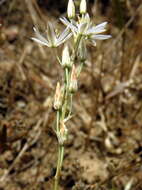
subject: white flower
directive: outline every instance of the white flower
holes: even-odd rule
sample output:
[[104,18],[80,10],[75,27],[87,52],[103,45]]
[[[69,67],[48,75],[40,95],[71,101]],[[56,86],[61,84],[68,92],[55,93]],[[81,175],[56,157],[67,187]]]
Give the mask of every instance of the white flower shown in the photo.
[[85,16],[81,18],[78,22],[74,21],[70,22],[65,18],[60,18],[60,19],[62,23],[70,28],[74,36],[76,36],[81,35],[85,37],[85,39],[86,39],[92,42],[94,46],[95,45],[96,45],[95,39],[96,40],[103,40],[111,38],[111,35],[99,34],[105,32],[106,30],[106,28],[105,28],[107,24],[107,22],[104,22],[98,25],[94,26],[92,22],[91,23],[90,18],[88,14],[85,15]]
[[60,45],[70,38],[73,35],[70,32],[68,26],[60,35],[56,33],[54,28],[52,24],[50,23],[49,22],[48,27],[46,33],[46,37],[45,35],[41,35],[39,31],[37,30],[39,29],[34,28],[35,33],[35,37],[31,38],[33,40],[37,42],[42,45],[50,47],[56,47]]

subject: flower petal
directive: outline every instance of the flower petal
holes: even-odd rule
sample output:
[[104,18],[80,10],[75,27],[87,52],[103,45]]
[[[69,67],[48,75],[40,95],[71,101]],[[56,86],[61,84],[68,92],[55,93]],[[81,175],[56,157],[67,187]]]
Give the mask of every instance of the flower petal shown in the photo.
[[95,27],[91,27],[91,28],[87,30],[86,35],[90,35],[104,32],[107,30],[103,28],[98,30],[97,28],[97,31]]
[[49,45],[49,42],[40,34],[38,30],[34,27],[33,29],[34,29],[35,34],[37,38],[30,38],[37,42],[43,45]]
[[71,24],[65,17],[61,17],[63,18],[59,18],[62,23],[67,26]]
[[77,26],[74,26],[76,25],[71,23],[64,17],[62,18],[60,18],[60,20],[61,22],[72,30],[72,32],[77,32]]
[[106,31],[105,27],[107,24],[107,22],[104,22],[100,24],[94,27],[92,27],[91,31],[92,29],[93,33],[97,33],[95,34],[100,33],[101,33],[105,31]]
[[79,33],[82,33],[83,34],[87,26],[87,23],[80,23],[78,26]]
[[103,40],[111,38],[111,35],[94,35],[93,34],[92,39]]
[[95,26],[96,29],[101,28],[105,28],[105,26],[106,26],[108,22],[104,22]]
[[63,40],[69,35],[70,31],[68,27],[66,27],[66,28],[60,35],[58,39],[58,41],[62,41]]
[[47,33],[47,37],[49,41],[52,45],[56,43],[56,35],[54,29],[54,28],[51,22],[48,23]]
[[62,40],[58,40],[57,45],[58,46],[68,40],[72,35],[72,33],[70,33]]
[[37,38],[31,38],[32,40],[42,45],[44,45],[50,47],[49,43],[48,42],[44,42]]

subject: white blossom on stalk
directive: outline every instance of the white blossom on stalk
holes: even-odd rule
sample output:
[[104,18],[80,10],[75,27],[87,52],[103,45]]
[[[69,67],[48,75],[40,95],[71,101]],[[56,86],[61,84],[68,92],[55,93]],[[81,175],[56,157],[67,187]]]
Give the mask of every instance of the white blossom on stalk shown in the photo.
[[75,37],[80,35],[83,36],[85,36],[83,37],[93,43],[93,45],[96,45],[96,41],[94,40],[103,40],[111,38],[111,35],[100,34],[106,31],[106,28],[105,28],[107,24],[107,22],[104,22],[95,26],[91,21],[89,16],[90,15],[86,14],[80,19],[78,20],[80,21],[71,21],[73,22],[68,21],[65,17],[61,18],[60,19],[62,23],[70,28],[72,32]]
[[60,45],[66,41],[72,36],[71,32],[70,32],[68,27],[66,27],[66,28],[61,34],[57,34],[55,31],[55,29],[51,23],[49,23],[46,31],[46,37],[45,35],[41,35],[39,31],[37,30],[39,29],[34,28],[35,35],[36,36],[31,38],[31,39],[40,44],[45,46],[52,47],[56,47]]
[[75,8],[74,1],[73,0],[69,0],[67,10],[67,14],[69,19],[71,19],[75,17]]

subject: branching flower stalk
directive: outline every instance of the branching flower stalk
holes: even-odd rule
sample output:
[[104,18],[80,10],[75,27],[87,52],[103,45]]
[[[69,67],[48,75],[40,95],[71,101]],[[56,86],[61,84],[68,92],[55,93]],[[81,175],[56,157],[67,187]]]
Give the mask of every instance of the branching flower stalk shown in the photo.
[[72,48],[72,52],[69,48],[65,43],[62,54],[62,58],[56,57],[63,69],[64,75],[64,82],[61,86],[58,81],[56,87],[53,106],[56,111],[56,123],[54,127],[55,132],[58,140],[58,156],[57,167],[55,176],[55,180],[53,190],[59,190],[59,180],[61,175],[62,163],[63,165],[64,151],[65,143],[67,139],[68,135],[68,129],[66,126],[66,122],[72,118],[72,101],[74,93],[78,90],[78,78],[85,62],[87,57],[87,53],[86,44],[89,42],[96,46],[96,40],[103,40],[108,39],[112,36],[108,35],[104,35],[100,34],[106,31],[105,27],[108,22],[104,22],[100,24],[95,26],[92,22],[87,11],[86,0],[81,0],[80,5],[80,14],[78,17],[75,12],[75,5],[73,0],[69,0],[67,10],[67,18],[60,18],[61,22],[67,27],[61,34],[58,34],[51,23],[49,23],[47,28],[46,35],[41,35],[38,30],[39,29],[34,28],[35,36],[31,39],[41,44],[50,48],[54,48],[59,46],[64,43],[72,37],[73,39]]

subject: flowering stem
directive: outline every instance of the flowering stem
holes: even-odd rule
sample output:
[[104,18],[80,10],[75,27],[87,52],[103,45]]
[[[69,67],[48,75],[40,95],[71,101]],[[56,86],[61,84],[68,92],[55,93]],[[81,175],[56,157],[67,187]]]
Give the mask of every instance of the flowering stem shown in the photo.
[[[66,117],[67,107],[68,103],[70,102],[69,116],[71,115],[72,109],[72,93],[71,95],[69,91],[70,75],[70,70],[67,68],[65,68],[64,72],[65,80],[64,97],[64,101],[61,112],[61,116],[58,110],[57,112],[56,121],[57,125],[56,127],[56,131],[59,132],[60,128],[59,130],[59,125],[60,121],[64,121],[65,117]],[[59,143],[58,151],[58,155],[57,168],[55,178],[54,186],[54,190],[58,190],[59,188],[59,180],[62,166],[64,154],[64,145],[62,145]],[[73,61],[75,61],[76,52],[78,49],[80,43],[81,37],[81,35],[79,35],[75,44],[75,49],[73,57],[74,57]]]

